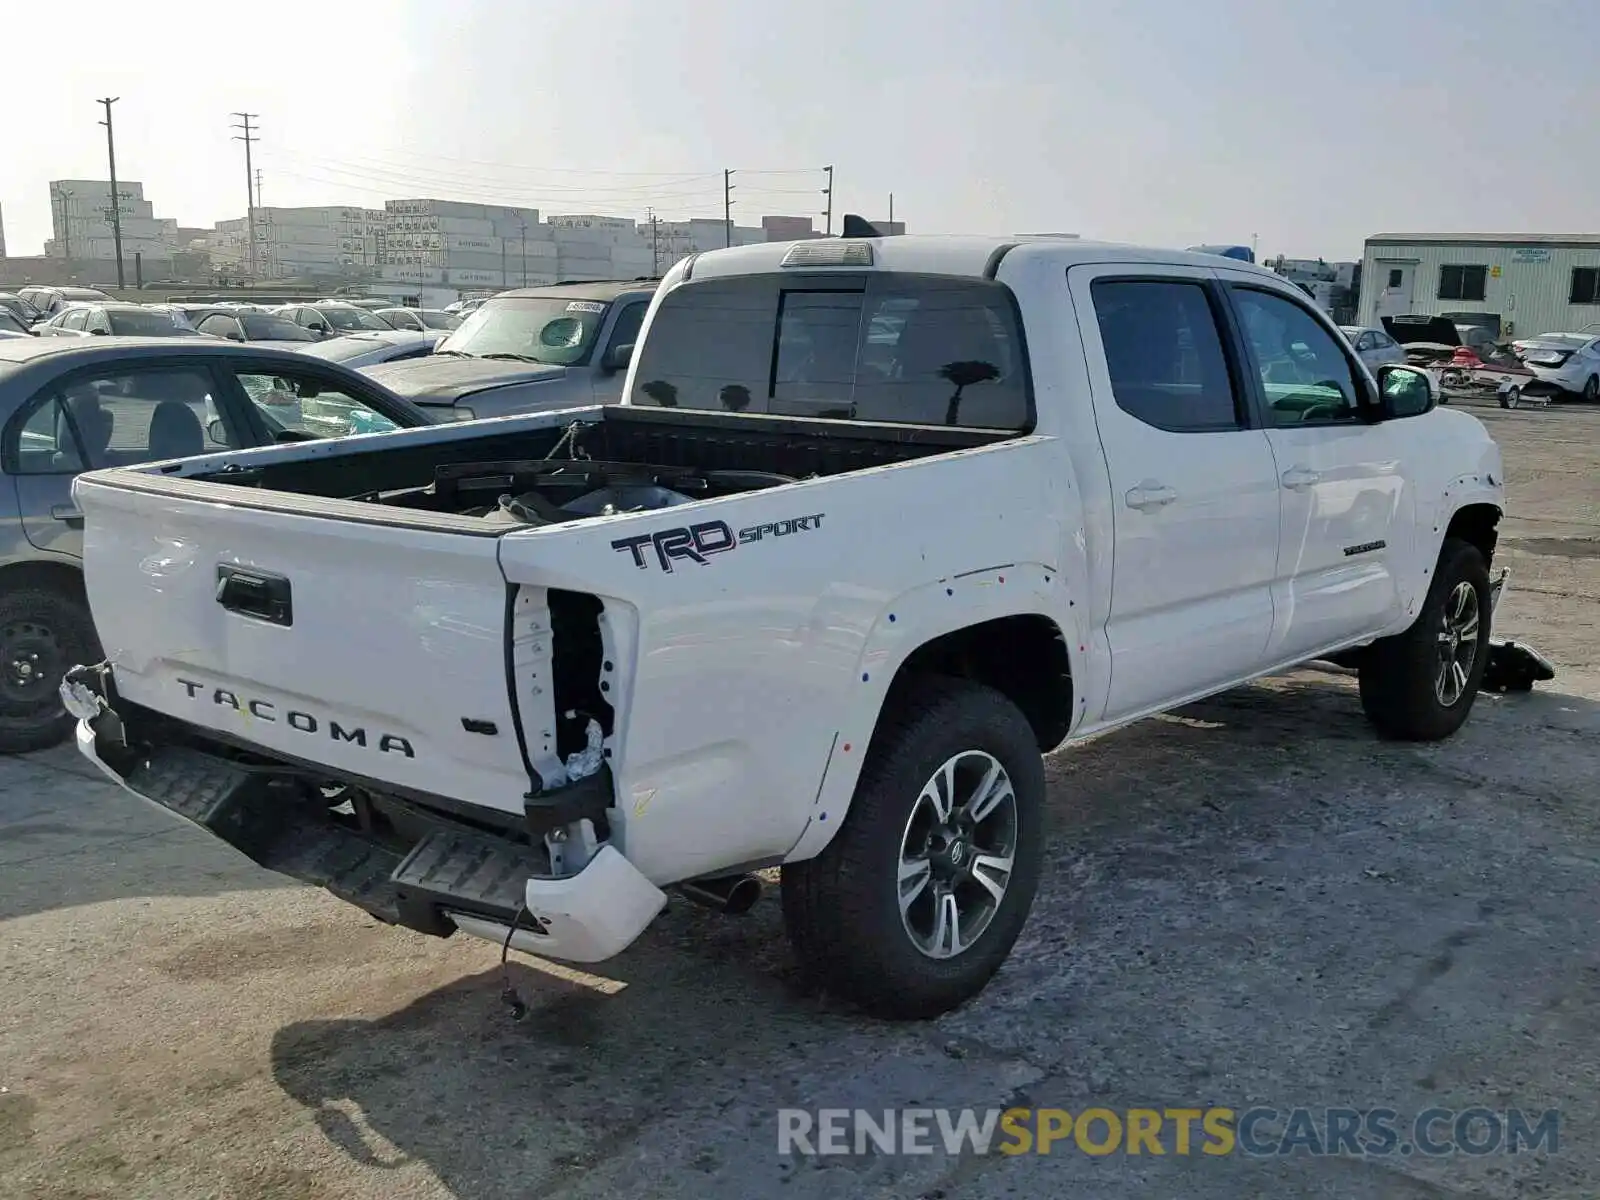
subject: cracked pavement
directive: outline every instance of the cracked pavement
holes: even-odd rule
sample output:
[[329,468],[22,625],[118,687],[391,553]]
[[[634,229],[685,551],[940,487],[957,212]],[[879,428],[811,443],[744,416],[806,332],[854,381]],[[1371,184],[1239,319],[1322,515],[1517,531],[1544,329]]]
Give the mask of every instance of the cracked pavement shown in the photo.
[[[1498,631],[1530,641],[1558,664],[1559,677],[1530,696],[1484,697],[1458,738],[1430,748],[1379,743],[1363,721],[1349,673],[1309,668],[1200,703],[1052,757],[1049,861],[1034,913],[1009,964],[974,1004],[929,1025],[878,1025],[806,992],[794,973],[772,898],[744,918],[725,918],[676,902],[640,943],[593,975],[514,957],[514,977],[532,1012],[514,1024],[503,1009],[496,947],[387,929],[319,892],[286,884],[185,825],[114,791],[66,750],[0,765],[0,1194],[46,1200],[92,1197],[382,1198],[865,1197],[987,1200],[1004,1196],[1452,1198],[1593,1197],[1600,1189],[1596,1143],[1600,888],[1600,407],[1507,412],[1478,408],[1506,449],[1512,501],[1500,558],[1513,572]],[[1006,1106],[1331,1106],[1560,1108],[1559,1154],[1441,1158],[1088,1156],[1062,1142],[1050,1156],[779,1158],[777,1108]]]

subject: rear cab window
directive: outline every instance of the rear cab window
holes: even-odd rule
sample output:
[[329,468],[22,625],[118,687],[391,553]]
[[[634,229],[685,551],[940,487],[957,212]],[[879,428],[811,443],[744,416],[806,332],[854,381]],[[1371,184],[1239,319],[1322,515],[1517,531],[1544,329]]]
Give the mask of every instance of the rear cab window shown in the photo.
[[685,282],[663,297],[637,363],[631,404],[1025,432],[1033,426],[1033,402],[1024,343],[1014,297],[1004,285],[976,278],[884,272],[798,276],[768,274]]

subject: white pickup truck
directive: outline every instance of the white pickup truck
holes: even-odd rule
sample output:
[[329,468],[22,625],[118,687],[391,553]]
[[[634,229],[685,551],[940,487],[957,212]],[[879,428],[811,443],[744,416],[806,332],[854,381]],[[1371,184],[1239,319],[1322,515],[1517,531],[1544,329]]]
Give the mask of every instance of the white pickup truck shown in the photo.
[[1042,861],[1043,752],[1307,660],[1333,657],[1359,668],[1361,704],[1382,735],[1439,740],[1466,720],[1488,659],[1496,528],[1504,507],[1501,453],[1476,418],[1437,405],[1425,374],[1401,365],[1370,375],[1335,327],[1291,284],[1256,266],[1209,256],[1059,240],[887,236],[751,246],[688,257],[668,273],[648,311],[620,404],[233,453],[80,476],[88,599],[109,661],[73,669],[62,686],[82,751],[127,788],[199,824],[270,869],[323,886],[383,920],[441,936],[458,930],[559,960],[604,961],[639,937],[675,891],[731,911],[751,902],[759,869],[782,866],[782,912],[800,960],[837,993],[885,1017],[927,1017],[975,995],[1007,956],[1031,907]]

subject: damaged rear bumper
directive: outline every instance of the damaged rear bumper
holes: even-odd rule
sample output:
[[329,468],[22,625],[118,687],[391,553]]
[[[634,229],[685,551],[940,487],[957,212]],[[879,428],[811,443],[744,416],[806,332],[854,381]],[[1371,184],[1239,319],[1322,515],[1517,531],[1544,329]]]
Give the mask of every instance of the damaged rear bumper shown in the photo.
[[78,751],[120,788],[206,830],[269,870],[325,889],[382,921],[441,937],[458,931],[501,942],[512,929],[516,948],[558,959],[592,964],[614,956],[639,936],[666,903],[666,896],[611,845],[601,845],[578,871],[552,875],[550,854],[538,828],[590,807],[580,795],[546,798],[536,813],[530,800],[529,828],[506,829],[391,795],[375,796],[299,765],[242,755],[196,731],[119,701],[108,665],[69,670],[61,688],[63,701],[77,720]]

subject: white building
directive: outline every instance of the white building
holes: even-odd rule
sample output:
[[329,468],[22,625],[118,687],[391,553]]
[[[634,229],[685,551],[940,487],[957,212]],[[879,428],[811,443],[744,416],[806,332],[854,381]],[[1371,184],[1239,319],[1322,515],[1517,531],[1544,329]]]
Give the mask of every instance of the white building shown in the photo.
[[1367,240],[1362,268],[1360,323],[1377,324],[1382,317],[1409,313],[1423,315],[1484,314],[1498,317],[1501,338],[1559,331],[1577,332],[1600,324],[1600,234],[1403,234],[1379,234]]
[[[52,217],[52,237],[46,242],[45,255],[80,261],[113,261],[116,256],[116,238],[112,218],[111,186],[108,180],[59,180],[49,182]],[[149,261],[168,259],[177,248],[176,220],[156,218],[139,182],[118,180],[117,191],[117,221],[120,227],[123,264],[130,267],[137,254]]]

